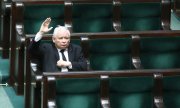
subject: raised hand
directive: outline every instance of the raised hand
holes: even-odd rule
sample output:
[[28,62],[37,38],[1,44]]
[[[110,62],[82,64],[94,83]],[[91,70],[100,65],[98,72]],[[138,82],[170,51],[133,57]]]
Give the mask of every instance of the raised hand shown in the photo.
[[51,18],[47,18],[42,24],[40,28],[39,32],[43,33],[47,33],[48,32],[51,30],[52,30],[53,27],[48,28],[50,27],[49,26],[51,22]]

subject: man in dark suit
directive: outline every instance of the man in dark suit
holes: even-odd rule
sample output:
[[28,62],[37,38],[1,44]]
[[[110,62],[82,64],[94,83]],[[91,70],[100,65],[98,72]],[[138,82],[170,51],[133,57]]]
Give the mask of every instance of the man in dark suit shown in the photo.
[[41,39],[43,35],[44,34],[48,32],[53,28],[51,26],[49,29],[49,25],[51,22],[51,18],[47,18],[42,24],[40,29],[38,33],[37,33],[35,37],[31,42],[29,49],[30,54],[34,56],[39,56],[42,64],[42,71],[45,72],[62,71],[60,72],[77,71],[83,71],[87,70],[87,63],[83,55],[82,50],[80,46],[76,45],[70,43],[70,34],[69,30],[65,27],[63,26],[59,26],[54,29],[54,32],[52,38],[53,43],[41,43]]

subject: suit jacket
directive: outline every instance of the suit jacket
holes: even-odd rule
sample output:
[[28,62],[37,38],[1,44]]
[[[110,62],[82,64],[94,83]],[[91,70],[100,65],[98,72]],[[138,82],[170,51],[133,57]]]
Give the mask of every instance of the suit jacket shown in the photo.
[[[39,57],[43,72],[52,72],[59,71],[59,66],[58,68],[56,64],[59,59],[59,56],[58,51],[53,42],[49,43],[41,43],[41,40],[37,42],[36,43],[33,39],[30,44],[28,48],[30,54],[34,56],[38,56]],[[72,64],[72,69],[68,70],[71,71],[83,71],[87,70],[87,63],[83,55],[81,47],[77,45],[73,44],[70,43],[69,47],[68,48],[68,52],[69,60]]]

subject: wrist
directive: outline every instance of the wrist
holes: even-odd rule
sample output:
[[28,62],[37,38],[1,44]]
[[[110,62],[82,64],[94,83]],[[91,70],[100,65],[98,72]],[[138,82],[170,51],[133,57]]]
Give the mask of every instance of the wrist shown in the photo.
[[43,33],[42,32],[38,32],[36,35],[34,40],[37,42],[37,41],[41,40]]

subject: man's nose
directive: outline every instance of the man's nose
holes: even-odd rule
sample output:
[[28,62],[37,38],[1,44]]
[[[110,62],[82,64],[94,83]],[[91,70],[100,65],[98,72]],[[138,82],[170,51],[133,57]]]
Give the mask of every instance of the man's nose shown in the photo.
[[64,38],[61,40],[64,42],[66,42],[66,39]]

